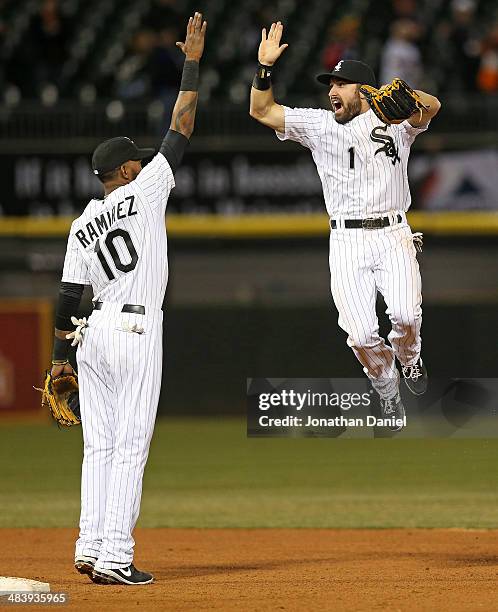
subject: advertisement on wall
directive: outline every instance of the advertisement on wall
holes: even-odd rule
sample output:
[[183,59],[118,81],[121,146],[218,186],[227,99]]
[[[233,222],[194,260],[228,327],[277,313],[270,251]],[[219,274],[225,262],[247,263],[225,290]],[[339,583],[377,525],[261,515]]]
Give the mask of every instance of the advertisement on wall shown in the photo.
[[[311,157],[307,152],[283,148],[277,157],[274,152],[228,153],[219,152],[211,154],[189,152],[176,175],[176,187],[172,193],[169,210],[186,214],[213,213],[224,215],[266,213],[294,213],[323,212],[324,207],[321,183]],[[58,215],[77,216],[92,197],[101,197],[102,187],[91,171],[89,155],[29,155],[5,156],[2,160],[6,180],[0,198],[0,212],[4,215],[28,215],[41,216]],[[471,152],[451,152],[436,154],[413,154],[409,167],[409,172],[413,204],[411,208],[442,211],[447,210],[492,210],[498,208],[498,174],[495,170],[498,165],[498,150],[482,150]]]

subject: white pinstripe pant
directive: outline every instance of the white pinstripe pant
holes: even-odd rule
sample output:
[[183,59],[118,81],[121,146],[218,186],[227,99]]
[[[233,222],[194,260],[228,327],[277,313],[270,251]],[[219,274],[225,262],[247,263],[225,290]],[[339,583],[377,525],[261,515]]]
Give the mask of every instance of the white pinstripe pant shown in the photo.
[[[383,397],[391,397],[397,390],[399,378],[395,364],[395,357],[404,365],[412,365],[419,359],[421,348],[420,332],[422,317],[421,279],[410,227],[405,222],[382,229],[369,230],[361,229],[332,229],[330,236],[330,252],[331,290],[334,302],[339,312],[338,325],[348,333],[347,342],[354,352],[378,393]],[[392,328],[388,337],[391,347],[380,337],[376,308],[377,291],[383,294]]]
[[[121,305],[104,302],[102,309],[93,312],[77,353],[84,448],[82,471],[80,533],[76,546],[76,554],[98,557],[96,569],[107,569],[127,566],[132,562],[134,542],[132,535],[139,514],[143,475],[155,422],[161,382],[162,360],[162,311],[146,308],[146,315],[120,313]],[[118,329],[125,323],[142,325],[146,333],[140,334]]]

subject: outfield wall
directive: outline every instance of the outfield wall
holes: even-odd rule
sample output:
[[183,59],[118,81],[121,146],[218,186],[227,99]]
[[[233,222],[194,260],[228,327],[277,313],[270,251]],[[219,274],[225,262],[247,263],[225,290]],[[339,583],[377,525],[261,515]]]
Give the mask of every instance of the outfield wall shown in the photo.
[[[337,313],[331,301],[329,289],[327,217],[323,215],[271,216],[169,216],[168,220],[170,279],[165,302],[165,363],[163,393],[160,404],[160,414],[239,413],[244,410],[246,377],[336,377],[361,376],[361,369],[345,343],[345,334],[337,328]],[[498,216],[493,213],[414,213],[409,216],[414,230],[425,231],[424,251],[418,257],[422,273],[424,302],[423,354],[433,376],[460,377],[496,377],[498,313]],[[40,385],[42,369],[40,354],[43,349],[48,365],[53,322],[48,312],[55,305],[70,219],[3,218],[0,222],[0,299],[4,306],[29,301],[46,304],[43,325],[24,338],[10,321],[4,323],[5,332],[0,335],[0,396],[23,411],[39,402],[39,397],[30,387]],[[91,293],[85,290],[80,316],[89,314]],[[33,401],[12,396],[12,389],[29,389]],[[379,314],[386,334],[385,306],[379,301]],[[12,348],[20,348],[21,364],[11,355]],[[26,366],[21,365],[24,350]]]

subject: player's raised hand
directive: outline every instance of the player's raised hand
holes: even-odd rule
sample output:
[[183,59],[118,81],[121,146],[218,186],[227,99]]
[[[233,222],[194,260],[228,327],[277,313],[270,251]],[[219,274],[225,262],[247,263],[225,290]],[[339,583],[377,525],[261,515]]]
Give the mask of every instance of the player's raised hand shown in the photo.
[[202,56],[204,48],[205,35],[207,27],[207,21],[202,21],[202,13],[196,12],[193,17],[190,17],[187,26],[186,38],[184,43],[180,42],[176,42],[176,46],[180,48],[185,55],[187,60],[199,61]]
[[262,37],[258,52],[258,60],[261,64],[269,66],[273,65],[288,46],[288,44],[280,45],[283,32],[283,24],[279,21],[275,23],[272,23],[269,31],[267,35],[266,27],[262,29]]

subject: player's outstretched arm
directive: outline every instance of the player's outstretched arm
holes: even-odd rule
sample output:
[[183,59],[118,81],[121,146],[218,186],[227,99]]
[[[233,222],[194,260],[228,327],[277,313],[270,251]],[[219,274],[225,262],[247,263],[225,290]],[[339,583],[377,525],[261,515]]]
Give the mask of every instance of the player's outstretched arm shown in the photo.
[[286,44],[280,45],[283,29],[281,22],[272,23],[268,35],[264,27],[262,31],[262,37],[258,52],[258,60],[259,64],[257,73],[253,81],[250,98],[250,116],[258,120],[260,123],[280,132],[285,132],[285,114],[283,106],[275,102],[272,91],[270,78],[272,67],[283,52],[289,46]]
[[182,134],[189,139],[193,131],[198,97],[199,63],[203,53],[207,21],[203,21],[201,13],[197,12],[189,20],[187,26],[187,30],[185,42],[177,42],[176,44],[182,51],[185,55],[185,60],[179,94],[173,110],[170,128],[171,129]]
[[199,62],[203,53],[207,22],[202,20],[202,13],[196,12],[193,17],[189,17],[185,42],[177,42],[176,44],[185,55],[185,60],[179,94],[173,109],[170,127],[166,134],[160,147],[160,151],[168,162],[173,173],[178,169],[191,136],[193,132],[198,98]]
[[413,127],[425,126],[439,111],[441,107],[441,103],[436,97],[424,92],[420,90],[414,90],[419,96],[424,107],[421,113],[416,114],[409,118],[408,121]]

